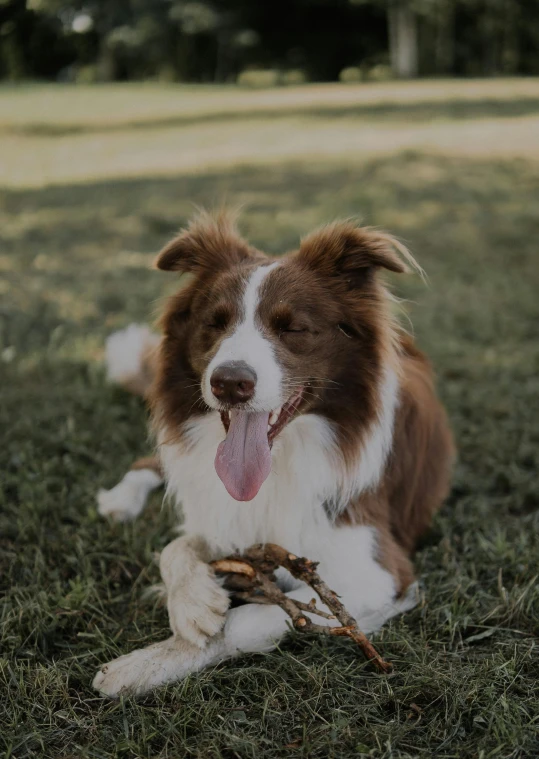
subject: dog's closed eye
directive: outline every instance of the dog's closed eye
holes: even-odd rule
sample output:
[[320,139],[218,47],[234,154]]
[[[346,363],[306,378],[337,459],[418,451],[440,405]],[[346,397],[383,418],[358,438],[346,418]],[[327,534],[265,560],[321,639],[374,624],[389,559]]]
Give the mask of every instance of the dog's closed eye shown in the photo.
[[308,332],[311,331],[306,327],[294,327],[288,326],[290,327],[280,329],[280,333],[289,333],[296,334]]
[[230,315],[226,309],[217,309],[212,315],[206,325],[208,329],[220,331],[226,329],[229,323],[230,319]]

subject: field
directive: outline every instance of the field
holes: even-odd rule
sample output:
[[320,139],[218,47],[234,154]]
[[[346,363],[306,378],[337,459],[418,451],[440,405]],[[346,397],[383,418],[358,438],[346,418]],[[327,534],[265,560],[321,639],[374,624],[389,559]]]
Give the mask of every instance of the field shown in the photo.
[[[539,80],[508,80],[322,87],[258,91],[142,85],[80,88],[35,86],[0,89],[0,676],[0,755],[10,759],[77,757],[213,758],[330,757],[514,759],[539,756],[539,174]],[[254,243],[273,253],[292,248],[312,226],[350,214],[388,229],[406,241],[428,273],[428,285],[412,278],[395,283],[420,344],[431,355],[460,449],[452,493],[415,559],[423,583],[420,607],[385,627],[374,639],[396,670],[388,679],[372,673],[346,642],[291,637],[278,651],[222,665],[140,700],[104,701],[89,683],[100,662],[167,636],[166,613],[143,593],[159,576],[152,558],[174,534],[174,518],[159,492],[139,521],[127,526],[110,525],[96,516],[95,490],[114,485],[135,456],[147,453],[145,410],[137,400],[106,384],[101,361],[104,336],[129,322],[153,320],[163,295],[175,287],[175,278],[148,269],[154,254],[198,206],[223,203],[244,205],[240,228]]]

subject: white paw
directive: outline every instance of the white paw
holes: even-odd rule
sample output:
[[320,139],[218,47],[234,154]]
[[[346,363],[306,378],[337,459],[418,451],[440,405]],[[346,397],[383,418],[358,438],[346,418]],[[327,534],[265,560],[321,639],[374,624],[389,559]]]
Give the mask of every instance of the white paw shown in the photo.
[[200,562],[189,576],[189,584],[179,584],[167,590],[167,605],[171,630],[196,646],[203,648],[209,640],[222,630],[230,603],[229,595],[217,582],[208,565]]
[[385,604],[376,610],[361,614],[357,618],[358,624],[360,628],[366,635],[377,631],[390,619],[413,609],[419,602],[419,587],[418,582],[414,582],[407,590],[404,596]]
[[185,641],[175,638],[171,638],[143,649],[138,649],[129,654],[120,657],[102,666],[93,680],[93,687],[103,694],[112,698],[117,698],[121,695],[139,695],[161,685],[177,681],[204,666],[207,662],[201,655],[201,651]]
[[397,608],[397,613],[401,614],[411,610],[420,602],[419,582],[415,581],[408,588],[404,596],[403,596],[394,603]]
[[136,518],[143,509],[150,492],[161,484],[162,480],[152,469],[142,469],[128,472],[122,480],[111,490],[100,489],[97,494],[98,512],[103,516],[109,517],[120,522],[128,521]]

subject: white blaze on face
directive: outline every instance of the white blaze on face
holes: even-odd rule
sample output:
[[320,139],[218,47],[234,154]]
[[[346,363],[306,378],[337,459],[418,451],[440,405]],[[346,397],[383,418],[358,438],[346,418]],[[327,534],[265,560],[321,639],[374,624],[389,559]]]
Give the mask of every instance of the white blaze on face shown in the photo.
[[276,358],[271,341],[263,334],[259,323],[257,323],[256,314],[260,299],[259,294],[262,283],[266,278],[280,263],[276,262],[269,265],[259,267],[249,276],[243,296],[243,317],[233,334],[222,342],[216,354],[206,369],[202,383],[203,398],[209,406],[218,409],[219,405],[211,392],[210,378],[214,370],[221,364],[232,361],[243,361],[254,370],[257,378],[254,396],[248,405],[251,411],[271,411],[283,404],[282,389],[282,371]]
[[260,288],[266,277],[279,263],[258,267],[251,275],[247,282],[243,298],[243,318],[232,335],[224,340],[206,370],[202,385],[205,399],[212,408],[219,408],[211,392],[211,376],[215,369],[224,363],[233,362],[245,362],[256,374],[255,393],[248,403],[235,405],[229,412],[229,427],[224,440],[218,446],[215,459],[215,469],[229,494],[238,501],[250,501],[255,497],[271,472],[271,452],[268,437],[269,412],[282,404],[282,371],[276,359],[272,343],[263,333],[257,318],[257,311],[260,301]]

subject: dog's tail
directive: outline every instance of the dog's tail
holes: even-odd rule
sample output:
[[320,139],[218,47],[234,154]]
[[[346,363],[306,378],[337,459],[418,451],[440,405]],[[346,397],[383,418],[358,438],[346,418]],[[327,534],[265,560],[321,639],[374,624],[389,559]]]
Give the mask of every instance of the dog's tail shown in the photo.
[[146,396],[152,383],[155,373],[157,348],[160,342],[160,337],[144,325],[132,324],[127,327],[110,335],[106,342],[105,356],[108,380],[117,383],[128,391],[137,395]]

